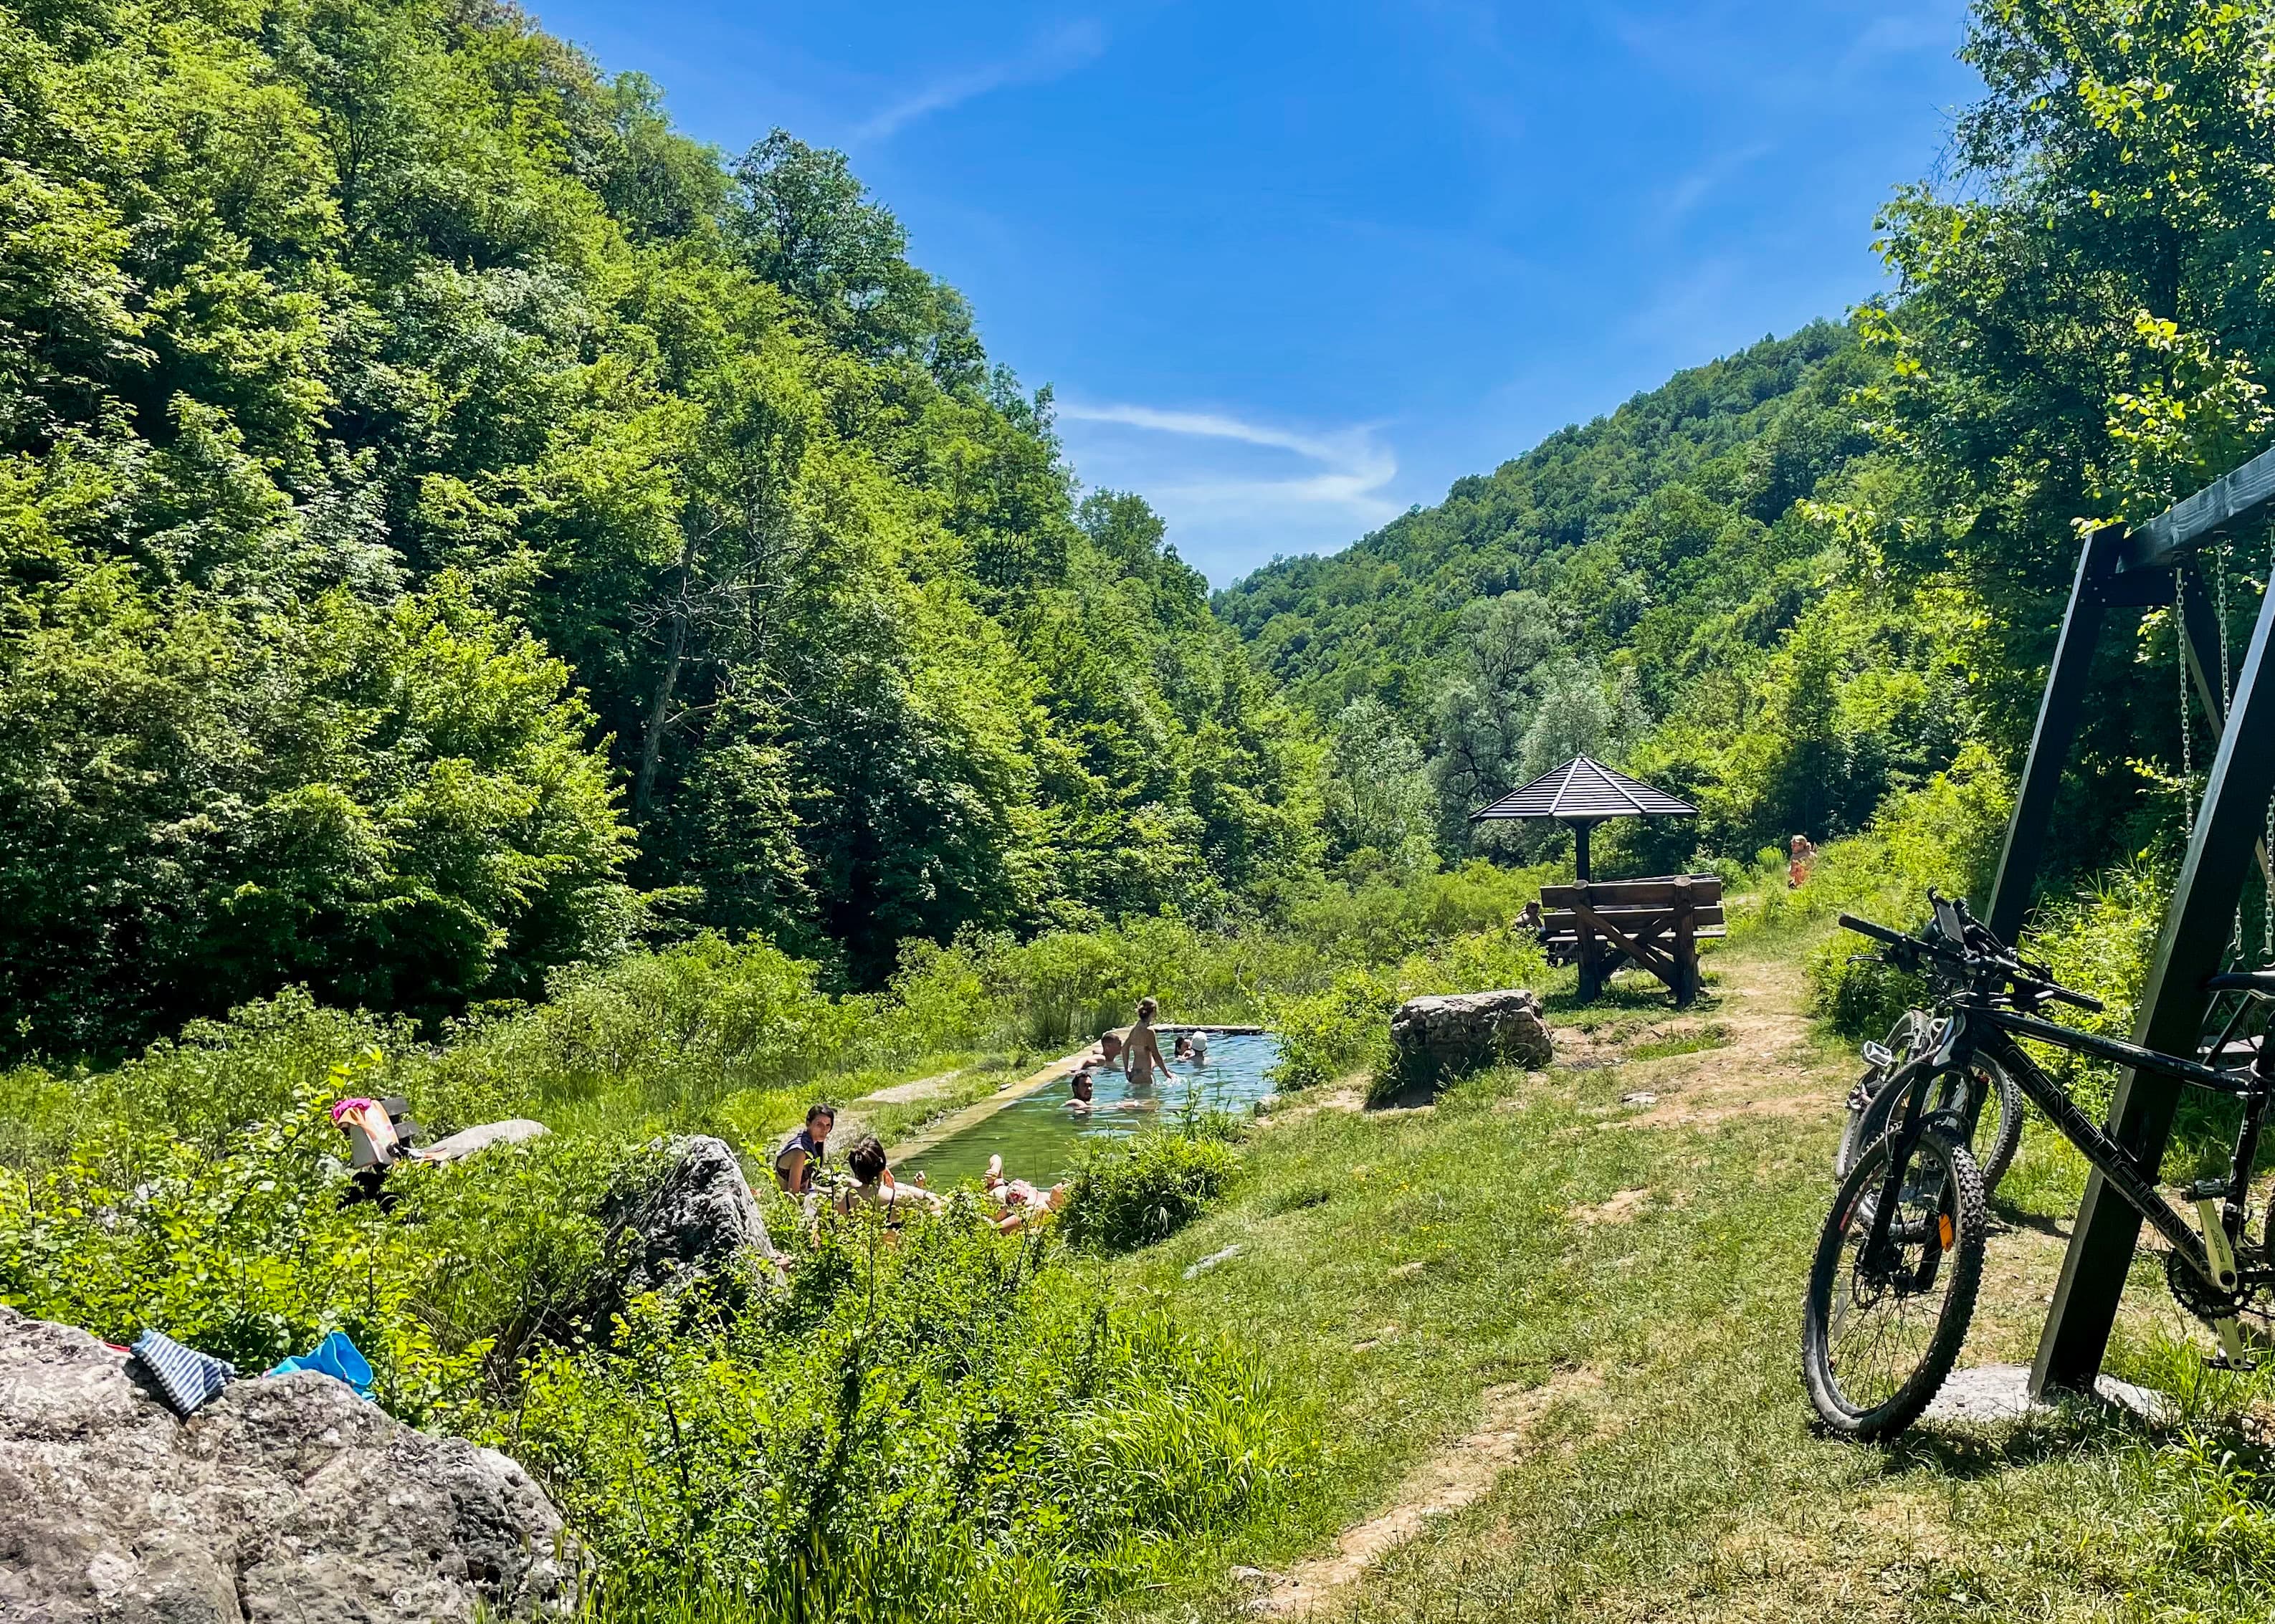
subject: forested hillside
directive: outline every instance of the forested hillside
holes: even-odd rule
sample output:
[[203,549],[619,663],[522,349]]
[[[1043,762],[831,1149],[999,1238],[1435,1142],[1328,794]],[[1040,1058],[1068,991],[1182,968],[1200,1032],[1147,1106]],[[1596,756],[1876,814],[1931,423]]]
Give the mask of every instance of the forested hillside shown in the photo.
[[548,967],[700,926],[764,933],[865,986],[891,970],[903,938],[1085,922],[1169,906],[1216,918],[1305,862],[1311,827],[1303,753],[1139,498],[1078,491],[1053,434],[1048,399],[991,370],[962,298],[907,261],[903,231],[834,155],[779,133],[731,161],[674,134],[646,81],[606,76],[508,6],[475,0],[290,0],[272,5],[33,0],[0,18],[0,1050],[108,1052],[295,981],[329,1000],[430,1016],[540,990]]
[[[2263,386],[2275,359],[2275,144],[2264,7],[2051,6],[2006,0],[1979,6],[1965,49],[1988,91],[1954,130],[1951,191],[1901,188],[1878,223],[1894,289],[1841,329],[1822,324],[1685,374],[1596,422],[1568,430],[1334,556],[1281,561],[1217,596],[1218,610],[1334,735],[1326,805],[1334,851],[1363,865],[1430,828],[1440,854],[1470,848],[1466,812],[1580,748],[1618,759],[1698,799],[1704,850],[1736,857],[1797,831],[1820,837],[1859,828],[1886,797],[1947,767],[1998,777],[2018,765],[2083,523],[2143,518],[2265,445],[2274,430]],[[2149,613],[2135,652],[2111,648],[2062,833],[2070,865],[2086,868],[2172,842],[2182,797],[2180,706],[2167,616]],[[2239,546],[2203,561],[2239,632],[2268,570],[2260,548]],[[1693,830],[1629,831],[1631,860],[1659,865],[1684,857]]]

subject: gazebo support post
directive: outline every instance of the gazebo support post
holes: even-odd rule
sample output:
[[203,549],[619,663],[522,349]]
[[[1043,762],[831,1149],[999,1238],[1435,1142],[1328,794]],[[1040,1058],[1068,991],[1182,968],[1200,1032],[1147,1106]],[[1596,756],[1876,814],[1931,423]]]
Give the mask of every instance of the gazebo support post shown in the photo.
[[1571,823],[1576,841],[1576,879],[1583,883],[1591,879],[1591,867],[1590,838],[1594,821],[1587,820],[1574,820]]

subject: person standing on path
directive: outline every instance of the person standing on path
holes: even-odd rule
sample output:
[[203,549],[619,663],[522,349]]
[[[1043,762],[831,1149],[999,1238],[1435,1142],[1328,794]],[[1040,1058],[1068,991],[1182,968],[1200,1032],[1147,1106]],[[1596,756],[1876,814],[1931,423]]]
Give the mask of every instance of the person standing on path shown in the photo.
[[1156,1068],[1165,1081],[1172,1076],[1160,1051],[1153,1023],[1158,1011],[1157,1001],[1150,996],[1141,999],[1138,1006],[1136,1023],[1131,1027],[1123,1052],[1126,1076],[1131,1087],[1150,1086]]

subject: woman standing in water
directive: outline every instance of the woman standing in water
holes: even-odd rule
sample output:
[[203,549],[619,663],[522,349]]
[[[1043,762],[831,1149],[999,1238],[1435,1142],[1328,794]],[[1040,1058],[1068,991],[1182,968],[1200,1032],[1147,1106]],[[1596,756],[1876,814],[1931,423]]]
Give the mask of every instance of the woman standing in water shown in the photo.
[[1153,1023],[1158,1011],[1157,1001],[1149,995],[1140,1000],[1137,1008],[1137,1020],[1130,1032],[1123,1052],[1126,1076],[1131,1087],[1150,1086],[1156,1068],[1166,1081],[1173,1075],[1161,1054]]

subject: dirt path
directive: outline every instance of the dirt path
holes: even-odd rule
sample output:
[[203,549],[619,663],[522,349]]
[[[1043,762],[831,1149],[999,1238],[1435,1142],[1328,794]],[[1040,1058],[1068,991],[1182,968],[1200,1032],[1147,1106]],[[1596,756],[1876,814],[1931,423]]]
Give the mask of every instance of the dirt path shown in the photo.
[[1402,1482],[1384,1513],[1345,1530],[1332,1552],[1302,1562],[1282,1576],[1266,1579],[1269,1588],[1255,1602],[1255,1611],[1276,1616],[1301,1616],[1317,1612],[1334,1594],[1357,1580],[1381,1556],[1422,1530],[1429,1519],[1462,1509],[1488,1494],[1503,1469],[1514,1463],[1529,1446],[1536,1423],[1561,1401],[1589,1399],[1602,1386],[1599,1375],[1585,1370],[1561,1373],[1530,1389],[1509,1385],[1487,1388],[1483,1394],[1479,1428],[1424,1462]]
[[1799,965],[1790,961],[1732,954],[1717,956],[1720,996],[1712,1012],[1668,1020],[1663,1028],[1670,1038],[1709,1027],[1718,1029],[1724,1040],[1718,1047],[1658,1059],[1625,1059],[1617,1062],[1629,1091],[1654,1093],[1657,1103],[1637,1122],[1642,1125],[1705,1125],[1739,1115],[1818,1115],[1834,1120],[1843,1107],[1836,1074],[1829,1072],[1827,1057],[1810,1035]]

